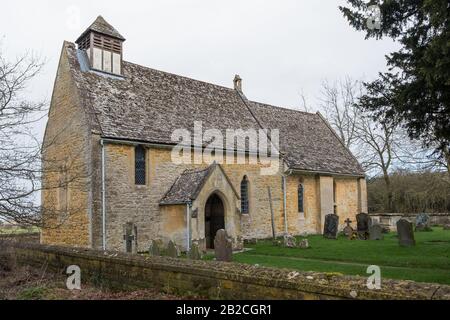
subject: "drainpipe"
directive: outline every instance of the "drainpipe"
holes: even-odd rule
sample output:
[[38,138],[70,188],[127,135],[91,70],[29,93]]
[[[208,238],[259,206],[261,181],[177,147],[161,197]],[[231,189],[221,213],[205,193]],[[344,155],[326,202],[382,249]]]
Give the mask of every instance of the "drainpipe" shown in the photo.
[[283,204],[284,222],[284,230],[286,235],[288,234],[288,230],[287,213],[287,201],[286,182],[286,175],[283,175],[282,177],[283,189]]
[[291,170],[287,173],[289,174],[283,174],[282,178],[283,186],[283,208],[285,228],[285,234],[288,234],[288,229],[287,210],[287,176],[291,175],[292,174],[292,170]]
[[102,153],[101,151],[102,165],[102,217],[102,245],[104,252],[106,249],[106,198],[105,177],[105,150],[104,141],[102,138],[100,141],[101,145]]
[[187,244],[186,248],[188,253],[190,249],[191,231],[190,233],[191,226],[190,221],[191,223],[191,211],[192,203],[193,202],[189,201],[186,206],[186,234]]

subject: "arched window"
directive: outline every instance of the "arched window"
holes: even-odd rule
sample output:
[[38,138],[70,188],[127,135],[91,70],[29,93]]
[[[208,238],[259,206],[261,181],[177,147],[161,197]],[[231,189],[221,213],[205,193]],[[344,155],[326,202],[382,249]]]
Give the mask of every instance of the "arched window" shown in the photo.
[[138,185],[145,185],[146,183],[146,152],[143,146],[138,146],[136,147],[135,148],[135,184]]
[[298,186],[298,212],[300,213],[304,213],[304,188],[303,184],[300,183]]
[[244,177],[241,183],[241,210],[242,214],[248,214],[249,212],[249,182],[247,176],[244,176]]

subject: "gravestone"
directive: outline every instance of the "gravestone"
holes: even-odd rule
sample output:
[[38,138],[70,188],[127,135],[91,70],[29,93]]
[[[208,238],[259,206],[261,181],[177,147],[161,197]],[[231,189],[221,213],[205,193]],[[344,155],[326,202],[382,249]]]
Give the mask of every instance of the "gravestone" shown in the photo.
[[416,222],[415,231],[432,231],[431,227],[430,226],[430,218],[428,214],[424,213],[419,213],[416,218]]
[[368,214],[366,213],[361,213],[357,215],[356,214],[357,223],[357,227],[358,239],[363,240],[368,240],[369,236],[369,232],[370,218]]
[[232,241],[228,236],[225,230],[222,229],[218,231],[214,240],[215,254],[216,261],[232,262]]
[[415,244],[414,234],[413,229],[413,224],[407,220],[405,219],[400,219],[397,223],[397,233],[399,241],[400,246],[414,246]]
[[374,224],[369,227],[369,239],[372,240],[383,240],[384,236],[383,235],[383,228],[381,225],[377,224]]
[[337,239],[338,228],[339,224],[339,218],[340,217],[335,214],[330,214],[325,216],[324,233],[324,238],[331,239]]
[[284,235],[283,239],[283,243],[284,247],[291,248],[295,248],[297,245],[296,240],[293,236],[288,234],[289,235]]
[[188,253],[188,258],[192,260],[201,260],[202,258],[202,254],[199,248],[199,247],[198,243],[194,242],[193,242],[190,249]]
[[135,226],[131,223],[127,223],[124,227],[123,241],[124,241],[125,252],[130,253],[137,253],[137,227]]
[[301,240],[298,246],[299,248],[304,249],[308,249],[309,247],[309,243],[308,239],[304,239],[302,240]]
[[347,224],[345,228],[343,230],[343,234],[347,237],[351,237],[351,234],[352,236],[354,230],[353,229],[350,224],[353,222],[348,218],[347,218],[345,222]]
[[162,244],[161,240],[152,240],[152,241],[149,248],[149,255],[152,256],[161,256],[161,252]]
[[179,258],[181,254],[180,255],[180,251],[178,247],[173,241],[169,241],[167,249],[167,255],[170,257],[175,258]]

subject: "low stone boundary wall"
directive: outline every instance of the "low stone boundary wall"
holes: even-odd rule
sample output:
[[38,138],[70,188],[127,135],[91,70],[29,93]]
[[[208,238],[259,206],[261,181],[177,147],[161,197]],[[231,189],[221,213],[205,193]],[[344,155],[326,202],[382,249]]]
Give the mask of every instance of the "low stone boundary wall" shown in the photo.
[[382,290],[369,290],[366,286],[366,278],[309,272],[299,272],[283,269],[276,269],[233,263],[226,263],[211,261],[199,261],[161,257],[146,257],[110,252],[30,244],[20,242],[2,241],[0,245],[0,255],[11,254],[19,265],[24,264],[39,267],[45,266],[49,271],[63,273],[69,265],[80,266],[82,282],[89,282],[113,288],[130,289],[157,288],[171,290],[171,292],[195,294],[213,299],[354,299],[450,299],[450,286],[419,283],[408,281],[382,280]]
[[34,243],[39,243],[40,241],[40,234],[41,233],[38,232],[34,233],[27,233],[7,234],[0,234],[0,241],[3,240],[9,240],[21,242]]
[[[389,227],[390,231],[396,231],[396,224],[398,220],[404,218],[414,223],[418,213],[371,213],[370,216],[372,220],[380,224],[385,227]],[[450,223],[450,213],[427,213],[430,217],[430,222],[431,226],[442,226]]]

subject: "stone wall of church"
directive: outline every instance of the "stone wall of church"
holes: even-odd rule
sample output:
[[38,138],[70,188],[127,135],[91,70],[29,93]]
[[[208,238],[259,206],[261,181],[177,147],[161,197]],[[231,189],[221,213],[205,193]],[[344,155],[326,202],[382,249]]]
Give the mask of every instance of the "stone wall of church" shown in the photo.
[[[293,234],[300,234],[305,232],[311,234],[316,234],[321,232],[320,223],[320,211],[319,184],[318,177],[314,175],[305,175],[301,176],[295,175],[287,176],[287,210],[288,216],[289,232]],[[298,189],[300,182],[303,186],[304,190],[304,212],[299,212],[298,203]]]
[[[365,183],[365,179],[353,177],[326,177],[330,182],[326,181],[330,188],[324,188],[324,179],[317,175],[307,174],[302,175],[290,175],[287,179],[287,207],[289,232],[295,234],[307,233],[310,234],[318,234],[323,232],[324,215],[333,213],[333,206],[336,205],[336,212],[339,217],[340,231],[346,226],[344,221],[348,218],[353,221],[355,227],[356,215],[360,212],[367,212],[367,197]],[[298,190],[299,184],[303,184],[304,194],[304,212],[299,212],[298,197]],[[323,206],[323,197],[331,199],[325,208]]]
[[[147,149],[147,184],[143,186],[136,186],[134,182],[134,145],[106,144],[106,173],[107,249],[124,251],[123,226],[128,223],[132,223],[137,227],[138,251],[147,250],[152,239],[160,239],[166,243],[170,240],[179,240],[183,238],[183,233],[172,225],[186,226],[185,215],[181,211],[177,213],[171,211],[171,223],[167,223],[168,219],[165,215],[169,209],[161,209],[159,202],[177,178],[185,169],[197,167],[206,167],[206,164],[198,165],[180,165],[172,162],[170,149],[152,148]],[[261,164],[248,164],[248,158],[246,165],[224,164],[222,167],[236,190],[239,192],[242,179],[246,175],[250,182],[249,196],[250,206],[250,214],[241,216],[242,225],[238,226],[241,231],[243,238],[266,238],[271,236],[271,216],[267,186],[271,187],[276,229],[278,236],[284,232],[284,221],[281,182],[281,175],[265,176],[260,175]],[[175,221],[177,216],[180,221]],[[196,225],[194,220],[191,225]]]
[[339,217],[339,230],[343,230],[346,225],[344,220],[348,219],[352,220],[354,228],[356,229],[356,216],[360,211],[358,200],[358,179],[352,178],[334,178],[335,186],[335,196],[336,212]]
[[[138,252],[147,250],[152,239],[160,238],[166,240],[170,235],[170,229],[163,230],[167,227],[166,219],[160,210],[159,202],[178,176],[185,170],[184,166],[174,164],[171,160],[169,151],[164,149],[148,149],[147,153],[146,185],[136,185],[134,173],[134,145],[105,144],[106,152],[106,228],[107,232],[106,237],[107,249],[112,250],[125,251],[123,228],[127,223],[131,223],[137,227],[137,234]],[[181,214],[180,219],[185,218]]]
[[[107,249],[123,251],[125,246],[123,239],[123,226],[130,222],[137,227],[138,251],[147,250],[152,239],[160,239],[166,243],[170,240],[176,241],[180,246],[185,247],[185,231],[186,221],[185,206],[174,208],[161,208],[158,203],[180,174],[186,169],[196,167],[206,167],[208,164],[196,165],[180,165],[172,162],[170,149],[160,148],[147,148],[147,186],[136,186],[134,182],[134,145],[106,144],[107,228]],[[355,222],[355,215],[359,212],[361,199],[360,186],[357,178],[331,177],[322,177],[306,174],[287,176],[287,223],[289,232],[296,235],[306,232],[310,234],[322,233],[323,227],[323,216],[332,212],[324,211],[321,202],[324,193],[332,193],[326,197],[330,199],[336,198],[337,211],[342,229],[345,225],[344,221],[349,218]],[[247,175],[249,182],[249,199],[250,213],[241,215],[240,226],[236,226],[244,239],[257,238],[268,238],[272,236],[271,213],[267,187],[271,187],[276,233],[279,237],[284,233],[285,227],[283,204],[282,177],[280,173],[266,176],[260,174],[261,164],[250,164],[247,157],[247,164],[225,164],[221,166],[235,189],[239,194],[242,178]],[[304,212],[298,212],[298,183],[304,186]],[[191,226],[198,227],[200,219],[191,219]],[[324,178],[331,187],[323,190]],[[326,207],[333,208],[334,202]],[[202,234],[197,231],[196,235]],[[201,241],[205,239],[194,239]]]
[[89,227],[91,207],[90,182],[90,132],[88,123],[80,103],[75,86],[70,75],[67,57],[64,49],[59,66],[49,113],[49,117],[44,140],[43,164],[44,173],[42,182],[44,189],[42,193],[42,212],[44,225],[41,239],[43,243],[84,247],[90,247],[90,232]]

